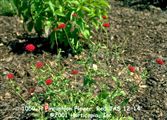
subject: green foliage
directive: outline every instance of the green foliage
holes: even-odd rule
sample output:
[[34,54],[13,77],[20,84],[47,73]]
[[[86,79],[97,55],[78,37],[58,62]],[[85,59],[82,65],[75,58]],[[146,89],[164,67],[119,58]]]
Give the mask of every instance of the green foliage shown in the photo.
[[[99,49],[98,45],[93,48],[89,52],[90,57],[84,57],[87,59],[81,59],[80,65],[76,63],[72,66],[80,66],[78,67],[79,72],[69,72],[74,69],[65,66],[61,64],[62,60],[60,53],[56,57],[55,61],[46,61],[41,68],[36,66],[32,60],[32,71],[34,75],[35,82],[35,86],[31,87],[33,90],[28,88],[29,99],[25,101],[23,97],[18,93],[21,93],[21,89],[17,86],[17,82],[13,80],[16,84],[12,87],[20,98],[26,103],[26,108],[25,112],[31,111],[30,115],[34,117],[37,120],[58,119],[62,120],[71,119],[90,119],[94,117],[98,119],[111,120],[134,120],[129,117],[124,117],[124,113],[125,107],[129,101],[129,98],[126,97],[127,95],[121,87],[123,83],[117,78],[112,75],[106,70],[95,64],[91,55]],[[109,82],[105,82],[107,77],[109,81],[115,82],[111,87]],[[51,84],[46,84],[46,80],[48,80],[48,78],[52,80]],[[96,78],[103,77],[100,81]]]
[[15,8],[12,0],[0,0],[0,15],[10,16],[14,16],[12,15],[16,14],[16,8]]
[[[99,82],[95,79],[97,75],[105,77],[107,73],[102,73],[100,68],[94,69],[88,66],[93,63],[88,60],[82,62],[85,62],[79,65],[85,68],[85,72],[82,73],[81,71],[77,74],[73,74],[69,72],[69,68],[67,68],[60,64],[59,63],[61,60],[60,56],[56,59],[55,63],[57,63],[59,67],[53,70],[54,67],[48,64],[47,64],[40,69],[37,69],[33,64],[32,68],[35,75],[35,79],[39,82],[37,82],[37,86],[43,87],[45,91],[40,93],[34,92],[27,105],[36,109],[32,109],[33,116],[37,119],[57,119],[55,118],[62,119],[91,119],[91,117],[96,116],[100,119],[111,119],[115,120],[118,119],[127,120],[131,118],[120,116],[122,114],[122,110],[127,104],[129,99],[126,97],[126,93],[121,89],[121,85],[120,81],[115,77],[110,77],[116,82],[115,87],[111,90],[110,86],[105,83]],[[45,80],[49,77],[47,76],[52,76],[53,83],[49,85],[45,85]],[[44,110],[43,107],[46,102],[49,106],[49,110],[47,111]],[[123,97],[123,101],[118,102],[118,99],[122,99]],[[88,61],[87,64],[84,63]],[[89,59],[91,58],[86,58]]]
[[84,81],[83,82],[84,86],[88,85],[88,86],[94,83],[95,82],[91,77],[87,75],[88,76],[84,76]]
[[[97,0],[99,1],[91,0],[25,0],[13,0],[15,5],[17,9],[18,15],[23,18],[24,23],[26,24],[29,31],[32,31],[33,27],[39,36],[44,35],[49,38],[50,41],[52,45],[50,46],[52,47],[56,44],[58,48],[58,44],[62,44],[66,47],[70,47],[75,53],[79,51],[80,51],[81,45],[80,37],[81,37],[86,40],[90,40],[91,36],[91,29],[94,28],[98,29],[101,24],[98,20],[102,19],[102,15],[107,15],[107,9],[110,8],[109,4],[107,0]],[[63,22],[66,26],[61,29],[57,27]]]

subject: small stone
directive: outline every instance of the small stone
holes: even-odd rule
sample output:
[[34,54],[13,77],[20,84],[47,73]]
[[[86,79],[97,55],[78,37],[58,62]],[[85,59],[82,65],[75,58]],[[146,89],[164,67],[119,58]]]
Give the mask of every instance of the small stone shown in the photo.
[[8,92],[6,92],[4,98],[6,99],[10,99],[11,98],[11,94]]
[[149,8],[151,12],[158,13],[162,12],[162,10],[158,7],[156,7],[152,5],[150,5]]
[[79,59],[79,56],[77,55],[74,56],[75,59]]
[[16,72],[18,73],[20,77],[24,77],[26,73],[24,70],[21,70]]
[[160,18],[159,21],[161,23],[167,23],[167,19],[163,18]]
[[70,59],[72,56],[72,54],[69,53],[68,56]]
[[38,93],[43,93],[45,91],[43,87],[39,86],[36,86],[35,91],[33,92]]
[[13,59],[12,55],[11,57],[6,58],[5,61],[7,62],[11,62]]
[[93,68],[96,72],[97,68],[97,65],[95,64],[93,64]]
[[147,88],[149,86],[145,85],[141,85],[138,87],[143,88]]
[[3,46],[5,44],[1,43],[0,42],[0,46]]
[[0,96],[0,101],[4,100],[3,99],[3,96]]

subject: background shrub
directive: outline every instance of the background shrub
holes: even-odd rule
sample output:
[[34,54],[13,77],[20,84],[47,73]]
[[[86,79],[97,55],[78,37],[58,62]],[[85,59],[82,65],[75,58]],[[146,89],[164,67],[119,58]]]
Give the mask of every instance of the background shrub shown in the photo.
[[16,9],[13,3],[13,0],[0,0],[0,15],[11,16],[15,15],[16,13]]
[[94,28],[98,29],[102,23],[99,22],[100,19],[102,19],[102,15],[107,15],[107,11],[109,7],[110,8],[109,4],[107,0],[100,0],[96,1],[92,0],[42,0],[25,0],[27,1],[19,0],[13,0],[15,5],[16,6],[18,15],[22,18],[27,27],[30,32],[34,29],[38,34],[38,36],[45,36],[49,40],[51,44],[51,48],[56,45],[57,49],[59,45],[59,44],[63,44],[64,47],[71,48],[74,53],[76,53],[81,50],[79,49],[82,47],[81,43],[82,43],[79,38],[82,37],[85,41],[83,42],[86,42],[86,40],[90,40],[91,36],[91,32]]

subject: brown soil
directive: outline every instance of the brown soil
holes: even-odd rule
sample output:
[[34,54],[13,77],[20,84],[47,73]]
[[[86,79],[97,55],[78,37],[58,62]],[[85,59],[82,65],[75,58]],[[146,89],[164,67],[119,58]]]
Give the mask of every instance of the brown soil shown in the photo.
[[[163,57],[167,62],[167,13],[157,8],[150,6],[150,10],[136,11],[135,9],[123,7],[122,8],[121,3],[115,0],[111,0],[111,5],[110,20],[112,27],[110,37],[110,45],[118,45],[120,50],[124,50],[121,54],[120,60],[114,61],[112,56],[107,60],[110,60],[111,70],[118,76],[121,81],[126,81],[124,86],[130,97],[132,90],[131,92],[130,85],[126,79],[124,69],[118,75],[117,69],[121,66],[125,65],[132,64],[141,68],[146,68],[149,76],[146,81],[142,82],[140,89],[137,93],[130,98],[129,108],[126,109],[126,114],[130,115],[136,119],[134,120],[167,120],[167,65],[160,66],[154,62],[157,57]],[[16,95],[12,94],[9,90],[9,86],[5,83],[5,76],[6,72],[13,72],[18,82],[22,89],[22,95],[27,101],[29,97],[28,90],[33,84],[34,76],[31,71],[30,64],[33,59],[34,61],[41,60],[54,60],[56,55],[47,54],[44,52],[53,52],[43,47],[39,47],[39,50],[36,50],[34,54],[30,54],[24,51],[24,47],[27,42],[31,42],[32,37],[31,40],[25,39],[20,39],[16,37],[19,34],[25,33],[22,27],[16,18],[17,17],[10,17],[0,16],[0,120],[9,120],[13,119],[15,120],[26,119],[23,113],[24,111],[24,103],[22,100],[18,99]],[[111,47],[111,54],[117,51]],[[136,110],[133,108],[137,106],[141,108],[140,110]],[[136,83],[136,78],[132,77],[132,81]],[[35,44],[40,46],[39,42]],[[97,36],[100,38],[103,36]]]

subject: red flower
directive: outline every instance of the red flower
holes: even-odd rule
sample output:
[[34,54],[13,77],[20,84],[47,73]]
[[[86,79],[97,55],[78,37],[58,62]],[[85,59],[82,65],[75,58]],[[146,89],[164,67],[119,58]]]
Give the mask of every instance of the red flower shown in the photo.
[[12,73],[8,73],[7,76],[8,79],[14,79],[14,74]]
[[103,23],[103,26],[106,27],[110,27],[110,24],[108,23]]
[[156,63],[157,63],[161,65],[165,64],[165,61],[163,59],[159,58],[156,59]]
[[128,68],[130,71],[131,72],[135,72],[135,70],[136,70],[134,66],[128,66]]
[[59,27],[57,28],[62,29],[66,27],[66,24],[64,23],[62,23],[57,26]]
[[47,112],[48,112],[49,108],[49,104],[47,103],[45,103],[43,107],[44,111]]
[[27,44],[25,48],[27,51],[32,52],[34,51],[36,47],[32,44]]
[[77,70],[73,70],[72,69],[71,74],[75,75],[79,73],[79,71]]
[[75,17],[78,15],[75,13],[73,13],[72,16]]
[[107,19],[107,16],[103,15],[105,16],[102,16],[103,19]]
[[39,61],[37,63],[36,61],[35,67],[36,65],[36,69],[37,67],[38,69],[42,67],[43,67],[44,63],[43,65],[43,62]]
[[47,79],[45,82],[46,85],[48,85],[52,84],[53,80],[51,79]]

